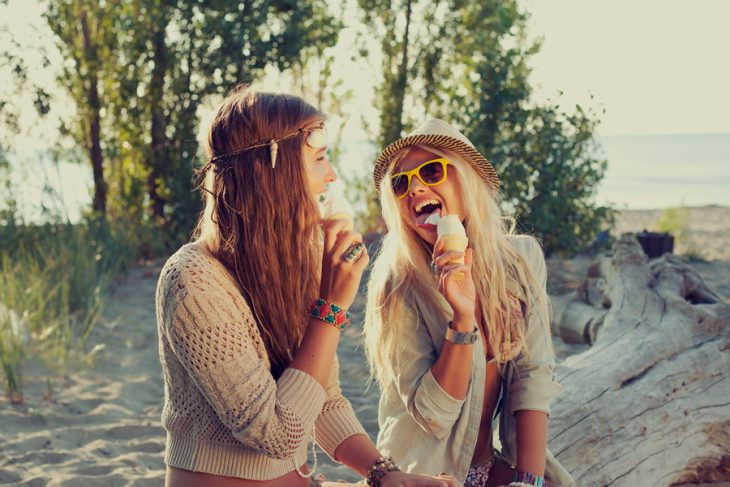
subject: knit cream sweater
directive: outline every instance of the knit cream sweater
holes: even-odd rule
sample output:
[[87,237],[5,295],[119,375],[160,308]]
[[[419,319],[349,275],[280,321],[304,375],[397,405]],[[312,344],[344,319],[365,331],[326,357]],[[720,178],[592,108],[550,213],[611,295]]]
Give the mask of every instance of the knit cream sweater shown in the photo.
[[168,260],[160,275],[156,296],[159,351],[164,378],[165,401],[161,423],[167,432],[165,464],[187,470],[255,480],[269,480],[290,472],[306,461],[308,441],[314,430],[316,442],[333,458],[335,449],[345,439],[355,434],[366,434],[340,389],[336,356],[326,390],[311,376],[297,369],[288,367],[276,381],[271,374],[269,361],[253,316],[232,275],[199,241],[184,246]]

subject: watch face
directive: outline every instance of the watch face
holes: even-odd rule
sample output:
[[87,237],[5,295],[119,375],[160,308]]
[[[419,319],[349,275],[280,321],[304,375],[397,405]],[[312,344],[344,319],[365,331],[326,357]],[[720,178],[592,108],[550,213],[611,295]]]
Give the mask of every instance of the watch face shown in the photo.
[[451,342],[455,344],[472,344],[476,342],[478,335],[478,328],[475,327],[474,331],[468,333],[456,331],[449,327],[447,327],[447,331],[445,337],[446,340]]

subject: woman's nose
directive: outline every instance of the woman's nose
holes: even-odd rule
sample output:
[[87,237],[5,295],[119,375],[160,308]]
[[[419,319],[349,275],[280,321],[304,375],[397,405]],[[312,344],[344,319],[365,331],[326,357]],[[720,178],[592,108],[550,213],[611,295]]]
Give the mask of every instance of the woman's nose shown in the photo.
[[326,180],[328,184],[333,182],[337,180],[338,177],[331,164],[327,163],[327,169]]
[[422,183],[418,177],[414,176],[411,179],[409,192],[414,195],[422,192],[426,190],[427,186]]

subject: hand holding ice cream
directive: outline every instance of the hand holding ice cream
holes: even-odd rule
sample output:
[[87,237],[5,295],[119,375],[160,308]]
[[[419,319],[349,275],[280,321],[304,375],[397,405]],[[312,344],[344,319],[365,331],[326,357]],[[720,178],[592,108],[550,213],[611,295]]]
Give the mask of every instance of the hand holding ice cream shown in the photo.
[[[436,225],[438,238],[434,252],[435,268],[438,272],[438,282],[439,290],[451,306],[454,312],[454,322],[465,323],[472,327],[474,316],[476,297],[475,285],[470,273],[471,265],[471,254],[467,257],[468,240],[465,229],[458,216],[454,214],[441,216],[437,213],[430,215],[426,223]],[[447,256],[447,252],[453,254]]]

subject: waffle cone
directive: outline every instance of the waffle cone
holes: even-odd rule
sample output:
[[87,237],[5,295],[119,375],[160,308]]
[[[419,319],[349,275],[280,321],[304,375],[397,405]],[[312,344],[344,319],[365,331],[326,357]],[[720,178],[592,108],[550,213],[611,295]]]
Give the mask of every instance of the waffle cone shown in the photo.
[[[468,245],[468,238],[464,236],[460,235],[445,235],[440,237],[443,243],[443,247],[445,251],[448,250],[455,251],[463,253],[466,249]],[[450,262],[455,263],[464,264],[464,256],[458,259],[454,259]]]

